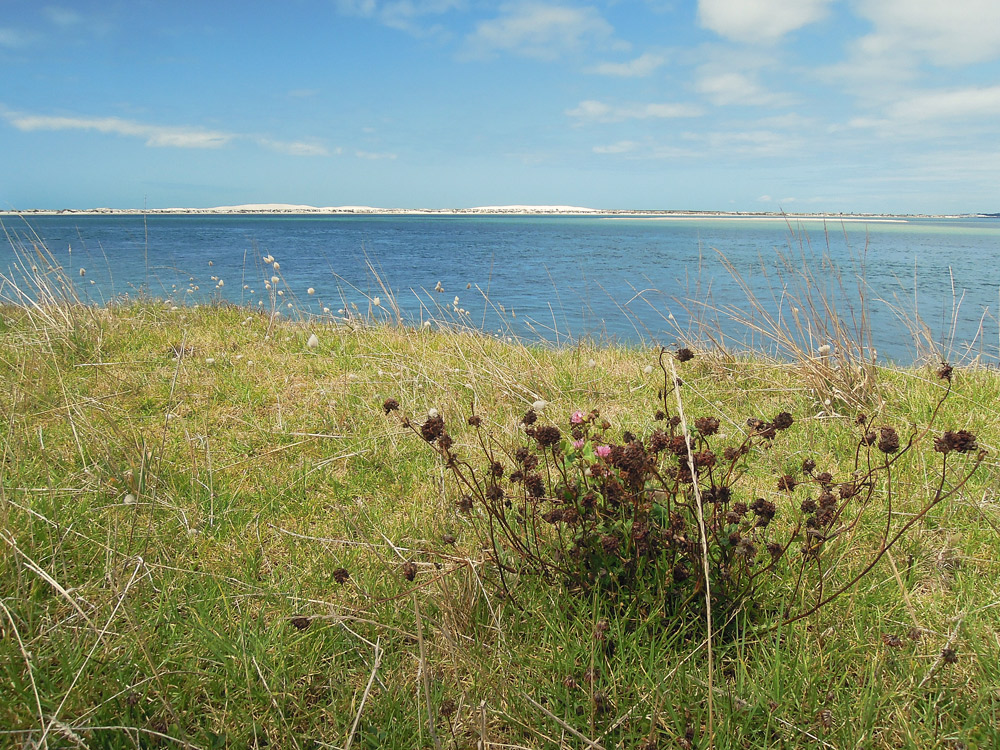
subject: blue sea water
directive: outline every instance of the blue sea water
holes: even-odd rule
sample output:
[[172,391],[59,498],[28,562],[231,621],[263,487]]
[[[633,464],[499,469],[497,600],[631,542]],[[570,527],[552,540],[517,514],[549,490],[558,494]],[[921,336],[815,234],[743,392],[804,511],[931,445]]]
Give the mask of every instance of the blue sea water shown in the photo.
[[[450,216],[62,215],[3,219],[11,243],[0,246],[0,273],[18,281],[17,257],[41,241],[70,275],[81,298],[99,304],[147,294],[181,305],[219,300],[301,316],[388,315],[393,299],[404,319],[418,325],[427,320],[461,322],[494,333],[568,344],[585,337],[639,344],[671,344],[699,318],[717,323],[732,340],[757,349],[771,349],[767,337],[732,322],[726,312],[737,308],[766,329],[763,313],[794,323],[794,307],[810,346],[825,344],[823,332],[805,323],[809,306],[798,280],[808,267],[813,291],[825,291],[846,319],[860,315],[859,277],[863,279],[874,346],[883,358],[910,363],[918,354],[912,335],[893,307],[921,316],[929,339],[960,353],[959,343],[995,362],[998,350],[997,306],[1000,299],[1000,219],[907,219],[900,222],[721,218],[668,219],[596,216]],[[755,312],[733,270],[764,307]],[[264,288],[271,276],[280,277],[273,290]],[[10,298],[9,283],[0,295]]]

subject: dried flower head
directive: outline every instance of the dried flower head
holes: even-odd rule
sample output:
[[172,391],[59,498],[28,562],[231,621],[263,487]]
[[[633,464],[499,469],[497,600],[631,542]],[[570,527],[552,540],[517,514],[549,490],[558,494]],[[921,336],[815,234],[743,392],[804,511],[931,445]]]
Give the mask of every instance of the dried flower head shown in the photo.
[[537,414],[533,409],[529,409],[524,415],[521,420],[523,425],[529,426],[533,424],[537,421]]
[[385,414],[387,415],[392,412],[398,410],[400,406],[397,400],[393,398],[387,398],[384,402],[382,407]]
[[477,415],[474,414],[469,417],[467,421],[468,425],[476,428],[480,427],[482,422],[481,418]]
[[542,514],[542,519],[548,523],[555,524],[562,522],[564,518],[564,510],[560,508],[554,508]]
[[445,699],[441,704],[439,708],[439,714],[445,718],[449,718],[456,712],[456,705],[453,699]]
[[421,436],[428,442],[433,442],[439,438],[445,432],[445,426],[443,418],[438,414],[430,416],[420,428]]
[[878,449],[885,454],[892,454],[898,452],[900,446],[898,434],[892,427],[882,427],[879,432]]
[[683,363],[689,361],[695,357],[694,352],[690,348],[686,347],[682,347],[676,351],[675,356],[678,361]]
[[411,561],[407,561],[401,566],[401,571],[406,580],[410,581],[414,580],[418,571],[416,564]]
[[791,414],[787,412],[780,412],[774,419],[772,424],[776,430],[785,430],[792,426],[794,420]]
[[942,650],[941,655],[942,660],[947,664],[955,664],[958,660],[958,656],[956,652],[953,648],[947,647]]
[[700,435],[707,437],[716,433],[720,426],[720,422],[717,418],[711,416],[696,418],[694,422],[696,428]]
[[524,481],[524,485],[531,497],[540,498],[545,495],[545,487],[543,478],[538,473],[533,473],[525,476]]
[[350,575],[349,571],[345,568],[341,568],[335,569],[332,574],[335,581],[339,584],[344,584],[350,579]]
[[606,635],[610,628],[609,622],[605,619],[600,619],[595,625],[593,633],[593,638],[599,641],[603,641],[606,639]]
[[953,372],[953,367],[947,363],[943,362],[940,368],[936,372],[937,377],[938,377],[951,383]]
[[543,448],[557,445],[560,441],[562,436],[560,431],[556,426],[547,425],[536,428],[535,438],[539,446]]
[[305,630],[310,626],[312,621],[310,617],[299,616],[291,618],[290,623],[294,627],[299,630]]
[[797,483],[794,477],[790,475],[784,475],[778,479],[777,487],[779,491],[785,491],[789,492],[793,491]]
[[934,439],[934,450],[946,454],[952,451],[963,453],[971,452],[977,449],[977,443],[975,435],[966,430],[961,430],[957,432],[947,431],[942,436]]

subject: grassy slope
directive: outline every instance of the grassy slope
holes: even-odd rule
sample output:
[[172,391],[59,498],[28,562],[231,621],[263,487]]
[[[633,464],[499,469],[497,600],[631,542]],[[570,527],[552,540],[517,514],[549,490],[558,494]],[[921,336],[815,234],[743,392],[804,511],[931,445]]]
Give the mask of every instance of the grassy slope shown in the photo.
[[[707,746],[707,665],[703,640],[692,632],[614,622],[604,642],[592,637],[603,604],[523,580],[517,608],[488,584],[472,527],[453,507],[454,495],[434,454],[380,412],[382,400],[393,395],[414,415],[433,406],[458,426],[474,407],[499,435],[510,435],[524,409],[539,397],[550,402],[544,416],[563,424],[573,409],[598,407],[616,429],[648,430],[656,404],[655,352],[608,348],[536,350],[477,336],[399,329],[313,329],[269,320],[231,307],[168,310],[153,304],[97,310],[74,308],[62,319],[0,307],[0,728],[0,746],[45,738],[50,746],[172,746],[372,747],[585,746],[574,731],[609,747],[633,747],[652,738],[659,747]],[[912,747],[1000,745],[1000,605],[996,460],[992,456],[957,499],[937,509],[857,587],[823,611],[778,633],[742,636],[716,646],[715,743],[716,747]],[[790,410],[798,421],[759,461],[759,492],[774,495],[772,473],[812,456],[822,468],[844,468],[854,452],[849,418],[816,418],[819,405],[794,367],[698,358],[683,370],[687,414],[717,414],[733,435],[746,418]],[[961,372],[939,426],[972,429],[994,454],[1000,440],[995,373]],[[880,371],[877,388],[886,425],[923,425],[941,385],[928,371]],[[907,463],[901,512],[914,511],[932,490],[936,454],[923,452]],[[959,652],[958,664],[941,664],[938,655],[949,643]],[[412,584],[399,573],[405,559],[420,567]],[[342,567],[351,573],[344,584],[333,573]],[[321,344],[305,346],[314,330]],[[460,445],[469,435],[453,427]]]

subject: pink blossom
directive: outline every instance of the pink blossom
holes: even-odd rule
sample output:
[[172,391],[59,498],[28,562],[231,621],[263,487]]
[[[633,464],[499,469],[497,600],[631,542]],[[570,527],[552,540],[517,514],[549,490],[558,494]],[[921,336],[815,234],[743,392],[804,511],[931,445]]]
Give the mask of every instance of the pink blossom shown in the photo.
[[607,458],[611,452],[611,447],[607,445],[600,445],[595,448],[595,452],[597,456],[603,459]]
[[578,410],[571,415],[570,422],[573,424],[581,424],[584,420],[584,415],[582,411]]
[[585,441],[583,438],[573,441],[573,449],[580,450],[584,447]]

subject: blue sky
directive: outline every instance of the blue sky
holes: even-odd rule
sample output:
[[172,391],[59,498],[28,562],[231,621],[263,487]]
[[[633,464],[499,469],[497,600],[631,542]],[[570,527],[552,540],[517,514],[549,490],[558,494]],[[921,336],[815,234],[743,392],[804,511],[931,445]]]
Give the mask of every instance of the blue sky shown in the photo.
[[0,208],[172,207],[268,203],[446,208],[504,204],[552,204],[610,208],[946,213],[1000,210],[1000,3],[992,0],[654,0],[479,2],[475,0],[310,0],[215,2],[122,0],[47,4],[33,0],[0,0]]

